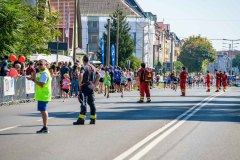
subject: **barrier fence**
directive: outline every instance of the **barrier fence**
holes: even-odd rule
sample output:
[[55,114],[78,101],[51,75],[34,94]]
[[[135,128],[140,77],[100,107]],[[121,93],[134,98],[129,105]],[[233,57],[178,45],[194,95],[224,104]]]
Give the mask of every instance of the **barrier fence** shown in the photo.
[[[35,85],[34,82],[27,80],[26,77],[17,78],[5,77],[0,77],[0,105],[7,104],[23,102],[34,100],[35,89]],[[60,77],[52,77],[52,97],[55,98],[60,97],[61,93],[60,86]]]

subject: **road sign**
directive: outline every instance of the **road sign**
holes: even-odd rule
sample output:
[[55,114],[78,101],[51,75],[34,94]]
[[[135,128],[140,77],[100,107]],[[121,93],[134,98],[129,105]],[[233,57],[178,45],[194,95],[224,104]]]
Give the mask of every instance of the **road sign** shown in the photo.
[[48,50],[53,51],[67,51],[68,49],[68,44],[67,43],[59,42],[48,42]]

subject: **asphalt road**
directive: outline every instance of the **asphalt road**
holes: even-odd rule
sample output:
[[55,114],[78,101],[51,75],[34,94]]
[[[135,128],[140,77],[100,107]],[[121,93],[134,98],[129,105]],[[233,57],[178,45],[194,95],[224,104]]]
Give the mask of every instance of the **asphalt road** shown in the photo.
[[50,133],[42,135],[35,134],[36,130],[40,129],[42,125],[40,114],[36,110],[36,103],[21,104],[13,106],[8,106],[0,107],[0,160],[43,160],[47,159],[54,160],[76,160],[111,160],[130,159],[135,160],[139,159],[150,160],[233,160],[240,160],[240,88],[232,88],[225,92],[216,93],[214,92],[206,93],[204,88],[200,87],[187,90],[187,97],[180,97],[180,91],[175,92],[169,89],[155,89],[151,90],[152,98],[152,103],[137,104],[136,102],[139,98],[139,93],[135,91],[125,94],[124,98],[120,98],[120,94],[112,94],[109,99],[101,95],[96,95],[96,101],[98,116],[96,125],[88,125],[89,119],[84,126],[73,126],[71,123],[77,119],[79,112],[79,104],[77,99],[69,99],[66,103],[59,99],[55,100],[49,104],[49,127]]

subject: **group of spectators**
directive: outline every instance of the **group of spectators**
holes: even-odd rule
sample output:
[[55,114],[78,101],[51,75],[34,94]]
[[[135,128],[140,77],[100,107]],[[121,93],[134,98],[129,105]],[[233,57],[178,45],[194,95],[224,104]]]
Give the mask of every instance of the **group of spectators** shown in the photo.
[[[98,65],[100,66],[95,66],[100,74],[100,79],[98,87],[96,88],[96,92],[100,94],[104,94],[108,99],[111,92],[112,93],[117,92],[121,93],[122,98],[124,91],[129,91],[133,90],[133,83],[136,79],[136,73],[132,69],[128,69],[119,67],[106,66]],[[77,62],[73,64],[70,62],[54,62],[52,63],[47,63],[47,67],[51,75],[52,76],[56,76],[60,78],[60,83],[62,91],[62,96],[64,99],[63,101],[70,97],[77,97],[79,90],[78,78],[80,73],[81,65]],[[1,69],[0,72],[0,76],[11,76],[9,77],[19,78],[23,76],[31,76],[33,72],[39,73],[37,65],[37,61],[24,62],[22,63],[18,61],[11,63],[11,68],[9,62],[9,58],[6,54],[3,61],[0,64]]]

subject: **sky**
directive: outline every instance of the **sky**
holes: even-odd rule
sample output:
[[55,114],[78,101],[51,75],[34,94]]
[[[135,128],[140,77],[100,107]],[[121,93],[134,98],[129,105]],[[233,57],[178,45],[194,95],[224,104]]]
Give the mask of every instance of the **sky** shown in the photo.
[[[211,39],[213,46],[217,51],[221,50],[225,50],[229,49],[229,43],[233,43],[231,41],[213,40],[214,39],[231,39],[235,40],[240,39],[240,0],[136,0],[141,7],[145,12],[151,12],[156,15],[157,15],[158,21],[163,21],[163,19],[165,24],[170,24],[170,28],[171,32],[175,32],[179,38],[186,38],[192,35],[200,35],[209,39]],[[240,50],[240,41],[234,41],[234,49]]]

